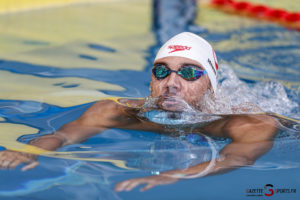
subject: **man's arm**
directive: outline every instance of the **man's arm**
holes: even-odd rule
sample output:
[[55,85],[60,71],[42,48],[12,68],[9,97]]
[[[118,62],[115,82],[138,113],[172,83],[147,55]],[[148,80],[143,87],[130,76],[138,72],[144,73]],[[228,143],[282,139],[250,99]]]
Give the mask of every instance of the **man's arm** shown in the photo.
[[[129,191],[141,184],[146,184],[146,186],[141,189],[143,191],[151,188],[157,185],[173,183],[182,178],[193,178],[206,176],[224,173],[245,166],[254,164],[255,161],[271,149],[273,144],[273,139],[276,133],[276,123],[271,117],[265,116],[257,116],[249,117],[235,117],[228,120],[221,127],[223,132],[223,136],[226,136],[232,139],[232,142],[226,146],[221,150],[217,159],[199,164],[186,169],[173,170],[161,173],[160,175],[126,180],[116,185],[115,190],[118,191]],[[214,165],[210,165],[212,161]]]
[[[118,121],[114,119],[119,115],[122,110],[119,105],[112,101],[104,100],[105,101],[100,101],[94,104],[78,119],[67,124],[62,127],[57,131],[51,134],[45,135],[35,139],[29,142],[29,144],[46,150],[53,151],[57,149],[66,145],[82,142],[92,136],[101,132],[110,127],[118,124]],[[0,168],[5,169],[9,168],[11,169],[22,163],[27,164],[21,169],[24,170],[31,169],[38,165],[38,163],[36,160],[37,156],[35,155],[7,150],[0,152]]]

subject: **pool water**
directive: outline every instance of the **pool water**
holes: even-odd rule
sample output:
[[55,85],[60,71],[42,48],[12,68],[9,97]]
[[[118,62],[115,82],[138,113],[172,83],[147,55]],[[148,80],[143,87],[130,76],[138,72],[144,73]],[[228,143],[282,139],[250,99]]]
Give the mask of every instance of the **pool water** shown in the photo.
[[[149,96],[149,87],[152,64],[156,52],[161,44],[173,35],[183,31],[190,31],[200,35],[212,43],[216,51],[220,65],[219,78],[220,107],[215,110],[220,112],[228,106],[250,101],[267,111],[271,111],[300,121],[300,32],[284,28],[274,24],[222,13],[204,4],[193,1],[167,0],[120,0],[114,1],[94,0],[92,1],[69,1],[72,3],[50,5],[37,9],[24,9],[8,12],[4,9],[0,9],[0,80],[0,148],[25,149],[28,141],[39,136],[51,133],[67,123],[78,118],[84,111],[96,101],[106,97],[115,96],[136,98]],[[130,192],[115,193],[114,186],[119,182],[130,178],[154,175],[163,171],[191,166],[211,159],[215,150],[219,150],[231,141],[219,139],[210,144],[207,140],[190,135],[185,137],[170,137],[150,132],[110,129],[82,143],[67,146],[59,149],[57,155],[39,157],[39,166],[30,171],[22,172],[20,166],[13,170],[0,170],[0,199],[16,200],[85,199],[190,199],[228,199],[232,200],[249,199],[262,199],[262,197],[247,196],[247,190],[256,189],[263,189],[266,184],[272,184],[275,189],[296,189],[296,193],[277,193],[268,199],[279,199],[294,200],[300,198],[300,145],[299,124],[284,130],[276,137],[272,150],[258,160],[253,166],[249,166],[224,174],[208,177],[182,180],[170,185],[158,186],[143,193],[136,189]],[[295,11],[299,10],[300,6],[293,1],[270,0],[262,3]]]

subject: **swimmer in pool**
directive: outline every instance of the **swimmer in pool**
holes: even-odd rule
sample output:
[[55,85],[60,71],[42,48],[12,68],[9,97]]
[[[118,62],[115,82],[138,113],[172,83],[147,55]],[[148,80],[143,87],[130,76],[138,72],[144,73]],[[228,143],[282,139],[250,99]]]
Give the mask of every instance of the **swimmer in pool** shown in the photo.
[[[180,116],[188,107],[203,113],[211,113],[210,109],[206,105],[206,97],[213,99],[217,89],[217,81],[218,65],[216,56],[210,44],[202,38],[192,33],[184,32],[175,36],[165,43],[158,52],[154,61],[150,86],[151,90],[150,96],[144,99],[132,100],[121,98],[117,100],[102,100],[95,103],[78,119],[65,125],[55,132],[32,140],[29,144],[44,149],[54,151],[63,146],[81,142],[92,136],[100,133],[110,128],[116,128],[149,131],[170,135],[178,130],[178,124],[185,124]],[[272,117],[265,115],[245,114],[237,115],[226,115],[204,123],[200,122],[193,126],[193,134],[205,134],[206,136],[230,138],[231,142],[220,151],[218,158],[211,162],[204,162],[185,169],[180,169],[163,172],[158,175],[131,179],[118,183],[115,187],[115,191],[129,191],[140,185],[144,185],[141,190],[145,191],[155,186],[173,183],[183,178],[208,176],[227,172],[240,167],[252,165],[260,157],[272,148],[274,138],[277,132],[277,123]],[[0,153],[0,165],[1,169],[13,168],[22,163],[26,164],[21,170],[32,169],[38,165],[36,156],[7,150]],[[189,134],[191,129],[187,126],[183,126],[180,134]],[[164,118],[168,120],[159,120]]]

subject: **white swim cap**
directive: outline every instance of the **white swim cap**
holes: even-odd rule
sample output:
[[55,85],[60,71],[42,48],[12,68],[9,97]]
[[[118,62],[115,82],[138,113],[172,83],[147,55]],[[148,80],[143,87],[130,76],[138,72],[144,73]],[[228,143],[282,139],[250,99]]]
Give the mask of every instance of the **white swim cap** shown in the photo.
[[214,51],[211,45],[205,40],[199,36],[189,32],[183,32],[173,37],[169,40],[162,46],[158,52],[154,61],[165,57],[172,56],[176,56],[188,58],[196,61],[200,63],[207,72],[209,78],[213,89],[215,94],[217,86],[217,78],[216,80],[218,69],[218,65],[216,56]]

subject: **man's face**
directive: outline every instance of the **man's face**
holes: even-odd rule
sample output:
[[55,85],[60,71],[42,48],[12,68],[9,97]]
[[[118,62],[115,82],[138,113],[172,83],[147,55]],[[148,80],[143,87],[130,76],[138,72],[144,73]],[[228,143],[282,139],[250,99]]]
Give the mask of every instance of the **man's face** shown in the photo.
[[[197,105],[201,100],[204,94],[210,87],[210,82],[207,74],[203,75],[199,79],[192,81],[187,81],[177,74],[172,72],[171,74],[163,79],[157,80],[153,74],[151,78],[151,83],[150,85],[152,89],[151,93],[151,97],[158,97],[158,105],[161,109],[173,111],[179,111],[183,110],[185,106],[183,102],[185,102],[193,107],[197,107]],[[194,65],[198,67],[203,70],[204,69],[201,64],[196,61],[187,58],[174,56],[172,57],[166,57],[159,59],[155,61],[154,65],[159,64],[166,65],[169,69],[177,71],[183,66],[188,65]]]

